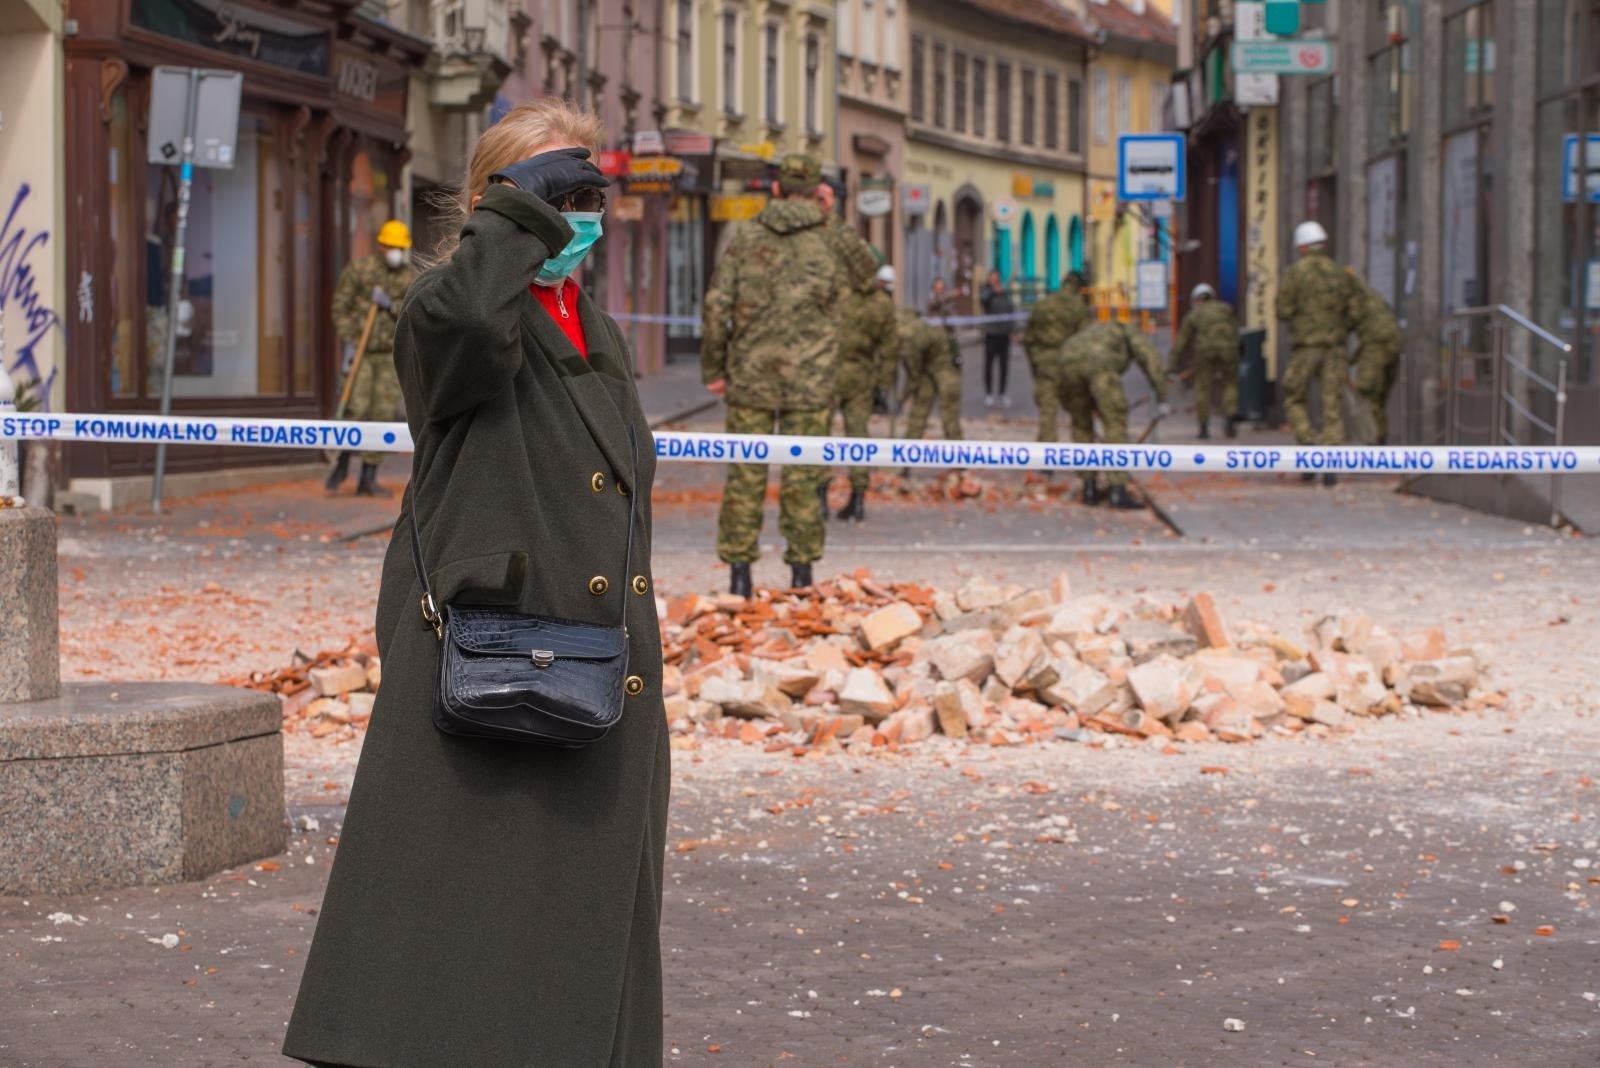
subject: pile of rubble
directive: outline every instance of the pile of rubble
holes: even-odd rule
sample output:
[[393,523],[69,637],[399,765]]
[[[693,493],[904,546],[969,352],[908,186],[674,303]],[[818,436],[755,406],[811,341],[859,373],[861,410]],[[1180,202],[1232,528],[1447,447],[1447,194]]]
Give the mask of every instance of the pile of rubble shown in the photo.
[[1319,620],[1300,641],[1248,622],[1228,627],[1205,592],[1178,606],[1143,598],[1126,608],[1101,595],[1073,596],[1064,573],[1046,590],[1024,590],[974,578],[955,594],[915,585],[879,584],[862,571],[804,591],[761,591],[755,599],[685,595],[663,606],[666,711],[677,748],[692,748],[704,734],[796,752],[904,746],[941,734],[979,744],[1012,745],[1056,739],[1104,744],[1113,736],[1186,742],[1245,742],[1272,734],[1325,736],[1348,731],[1362,719],[1443,709],[1500,707],[1505,696],[1479,688],[1488,658],[1483,647],[1452,648],[1437,628],[1404,635],[1390,632],[1360,613],[1344,612]]
[[353,642],[343,650],[322,652],[312,657],[296,652],[294,665],[268,673],[258,672],[243,680],[228,680],[225,684],[279,694],[282,702],[284,732],[348,742],[366,729],[381,679],[381,661],[371,646]]

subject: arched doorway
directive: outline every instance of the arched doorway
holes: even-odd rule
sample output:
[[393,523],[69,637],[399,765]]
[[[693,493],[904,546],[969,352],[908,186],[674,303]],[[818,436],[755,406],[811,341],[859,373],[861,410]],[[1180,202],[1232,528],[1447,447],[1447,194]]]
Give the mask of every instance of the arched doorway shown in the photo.
[[981,250],[982,232],[983,198],[976,188],[970,185],[962,185],[954,195],[955,215],[953,241],[954,262],[952,282],[970,286],[979,263],[978,256]]
[[1045,284],[1048,291],[1055,291],[1059,286],[1062,275],[1060,249],[1060,237],[1057,219],[1053,213],[1047,219],[1045,231]]
[[935,206],[933,221],[933,278],[945,278],[948,284],[950,280],[950,273],[948,260],[949,240],[949,226],[948,215],[945,203],[941,200]]
[[1025,282],[1033,282],[1037,277],[1036,237],[1034,219],[1030,210],[1023,213],[1021,225],[1020,248],[1021,259],[1020,268],[1020,277]]
[[1075,214],[1070,220],[1068,230],[1068,259],[1071,270],[1081,273],[1084,268],[1083,233],[1082,220]]

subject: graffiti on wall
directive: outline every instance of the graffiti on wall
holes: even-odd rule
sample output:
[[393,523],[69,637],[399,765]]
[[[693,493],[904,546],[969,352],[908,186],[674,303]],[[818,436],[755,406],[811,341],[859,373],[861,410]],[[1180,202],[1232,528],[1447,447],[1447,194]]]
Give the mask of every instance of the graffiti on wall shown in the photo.
[[42,406],[48,408],[57,369],[44,351],[52,333],[64,329],[59,314],[46,303],[42,290],[43,282],[36,271],[34,257],[50,240],[49,230],[41,229],[31,232],[21,222],[22,212],[32,190],[27,183],[21,183],[11,200],[0,226],[0,313],[7,325],[3,352],[5,368],[16,383],[39,382],[38,396]]

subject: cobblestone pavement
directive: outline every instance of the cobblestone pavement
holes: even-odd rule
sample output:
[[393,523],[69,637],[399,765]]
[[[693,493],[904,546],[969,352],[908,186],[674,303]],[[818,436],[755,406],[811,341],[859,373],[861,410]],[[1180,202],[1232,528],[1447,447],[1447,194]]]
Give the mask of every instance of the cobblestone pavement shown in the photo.
[[[836,531],[826,566],[950,584],[977,570],[1005,581],[1039,582],[1066,568],[1079,589],[1124,596],[1212,589],[1224,613],[1293,628],[1345,604],[1394,626],[1444,625],[1453,641],[1491,643],[1509,711],[1370,724],[1344,742],[1277,741],[1167,753],[1141,745],[1094,751],[1067,742],[1003,751],[930,742],[906,754],[797,760],[723,742],[676,755],[663,938],[667,951],[669,1064],[938,1066],[1069,1065],[1593,1065],[1600,1062],[1600,805],[1595,784],[1600,557],[1591,543],[1393,495],[1391,483],[1352,480],[1329,493],[1280,482],[1207,479],[1152,485],[1191,533],[1182,539],[1148,515],[1092,512],[1070,504],[990,509],[875,497],[862,527]],[[289,751],[290,810],[301,824],[288,855],[194,884],[65,898],[0,898],[0,1067],[273,1065],[332,854],[355,747],[305,747]],[[295,646],[325,648],[368,626],[382,539],[337,543],[337,532],[393,513],[393,500],[326,514],[314,495],[290,489],[187,506],[160,522],[140,516],[62,524],[66,672],[214,679],[239,665],[278,666]],[[718,587],[701,492],[716,485],[715,470],[670,467],[658,508],[656,568],[663,591]],[[94,624],[156,575],[174,601],[144,629],[96,639]],[[177,622],[218,633],[203,663],[150,659],[151,636]]]

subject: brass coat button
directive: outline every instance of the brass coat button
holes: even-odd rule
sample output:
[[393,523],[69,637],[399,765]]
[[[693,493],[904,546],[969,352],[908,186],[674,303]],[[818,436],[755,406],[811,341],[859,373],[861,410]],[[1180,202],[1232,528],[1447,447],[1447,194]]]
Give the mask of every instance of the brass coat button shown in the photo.
[[634,592],[638,595],[646,595],[649,591],[649,581],[642,575],[636,575],[632,581],[632,587]]
[[609,589],[609,581],[603,576],[596,576],[589,580],[588,589],[591,594],[597,596],[603,595]]
[[592,476],[591,481],[592,490],[597,493],[602,492],[605,486],[605,477],[603,473],[599,472],[595,472]]
[[634,675],[629,675],[625,682],[625,691],[630,696],[639,696],[643,691],[645,686],[644,681],[640,676]]
[[617,492],[624,497],[628,496],[628,490],[619,480],[616,484]]

